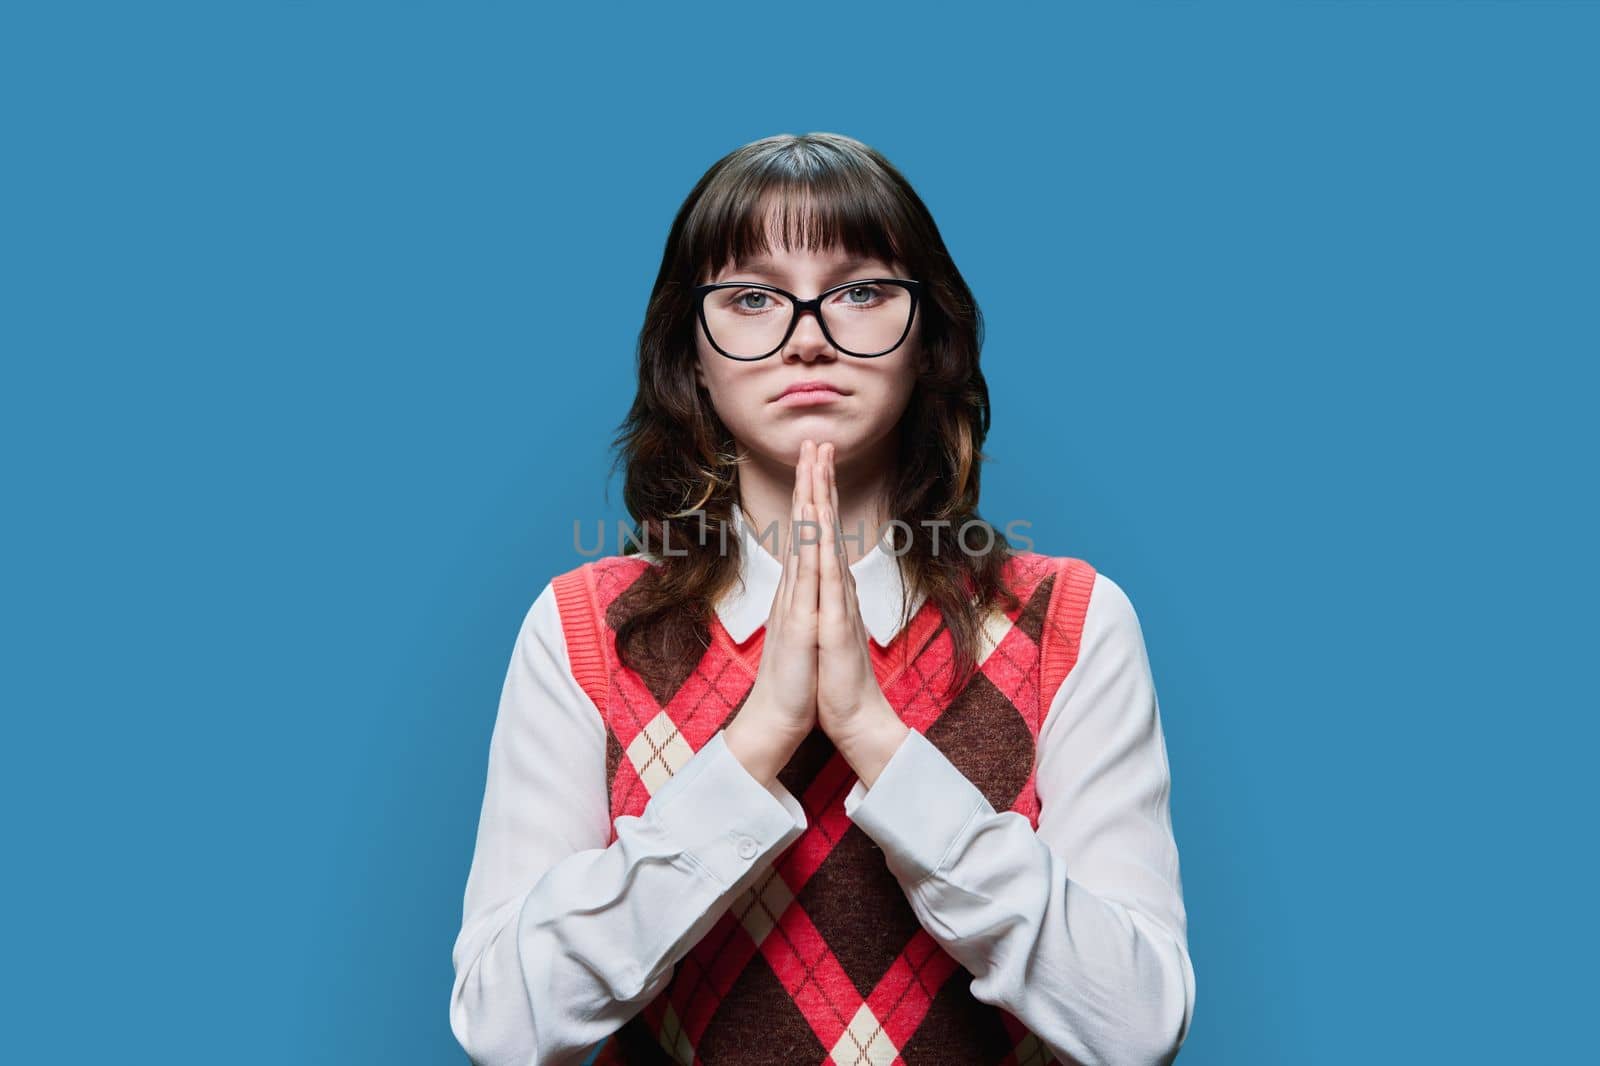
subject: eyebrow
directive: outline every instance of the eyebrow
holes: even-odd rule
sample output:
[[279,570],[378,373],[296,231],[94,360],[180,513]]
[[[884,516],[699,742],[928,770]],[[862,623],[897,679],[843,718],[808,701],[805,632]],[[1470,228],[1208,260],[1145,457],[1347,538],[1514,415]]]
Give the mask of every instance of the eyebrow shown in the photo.
[[[874,256],[854,258],[824,272],[824,277],[849,275],[870,264],[879,264],[886,273],[890,268]],[[734,265],[733,273],[742,273],[759,274],[769,278],[781,276],[775,271],[769,258],[756,258],[750,260],[739,262]]]

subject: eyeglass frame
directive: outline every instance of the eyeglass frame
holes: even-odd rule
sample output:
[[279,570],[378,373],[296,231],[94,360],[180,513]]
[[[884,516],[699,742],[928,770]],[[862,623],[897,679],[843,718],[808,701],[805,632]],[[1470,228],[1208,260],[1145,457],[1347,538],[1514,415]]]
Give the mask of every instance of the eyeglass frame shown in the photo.
[[[921,281],[901,278],[858,278],[827,289],[813,299],[801,300],[797,295],[776,286],[752,282],[729,281],[696,286],[692,290],[700,323],[708,341],[719,354],[730,360],[752,362],[769,358],[781,351],[788,343],[797,327],[801,314],[807,311],[813,312],[825,338],[836,350],[853,358],[872,359],[889,355],[903,346],[914,324],[923,286]],[[911,305],[905,328],[900,338],[888,349],[872,355],[862,355],[845,348],[835,340],[829,330],[821,310],[823,299],[841,291],[866,284],[889,284],[905,288],[910,295]],[[705,298],[710,292],[728,288],[745,288],[770,291],[786,297],[792,304],[791,321],[781,341],[769,352],[756,356],[740,356],[729,353],[715,341],[705,311]]]

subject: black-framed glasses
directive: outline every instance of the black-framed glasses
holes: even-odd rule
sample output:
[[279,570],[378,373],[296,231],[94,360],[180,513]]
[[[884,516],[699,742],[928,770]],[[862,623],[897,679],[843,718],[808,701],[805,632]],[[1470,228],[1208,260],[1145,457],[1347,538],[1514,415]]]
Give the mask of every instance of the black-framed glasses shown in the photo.
[[775,355],[789,341],[803,311],[815,312],[825,338],[839,352],[863,359],[884,356],[901,346],[910,332],[922,287],[919,281],[895,278],[869,278],[849,281],[825,291],[812,300],[803,300],[788,291],[766,284],[735,281],[703,285],[693,288],[700,322],[710,343],[725,358],[752,362]]

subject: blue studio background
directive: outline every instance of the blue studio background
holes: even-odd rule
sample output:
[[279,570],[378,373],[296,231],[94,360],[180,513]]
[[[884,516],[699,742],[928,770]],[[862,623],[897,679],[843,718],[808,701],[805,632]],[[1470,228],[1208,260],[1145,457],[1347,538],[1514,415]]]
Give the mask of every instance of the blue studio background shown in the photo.
[[1588,774],[1594,741],[1593,494],[1600,9],[1580,3],[1023,6],[534,10],[532,6],[278,4],[7,7],[0,21],[5,196],[0,227],[8,894],[5,1060],[393,1064],[463,1061],[447,1025],[451,962],[498,695],[519,621],[548,578],[576,564],[570,519],[622,517],[606,446],[632,395],[632,346],[671,216],[702,170],[733,147],[776,132],[842,131],[880,148],[921,191],[983,307],[994,412],[984,513],[1030,520],[1038,551],[1083,556],[1127,588],[1140,613],[1163,708],[1199,998],[1184,1064],[1559,1061],[1585,1056],[1596,944]]

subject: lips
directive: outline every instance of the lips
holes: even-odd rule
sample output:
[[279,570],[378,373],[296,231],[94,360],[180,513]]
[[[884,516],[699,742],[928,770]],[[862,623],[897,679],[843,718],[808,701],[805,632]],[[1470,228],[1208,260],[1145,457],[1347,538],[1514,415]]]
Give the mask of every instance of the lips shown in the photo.
[[791,389],[774,401],[774,406],[789,408],[830,405],[835,404],[844,398],[845,394],[832,388]]
[[[820,393],[837,397],[845,395],[844,391],[830,384],[819,381],[805,381],[792,384],[774,400],[782,401],[798,395],[813,393]],[[821,400],[821,396],[811,398]]]

